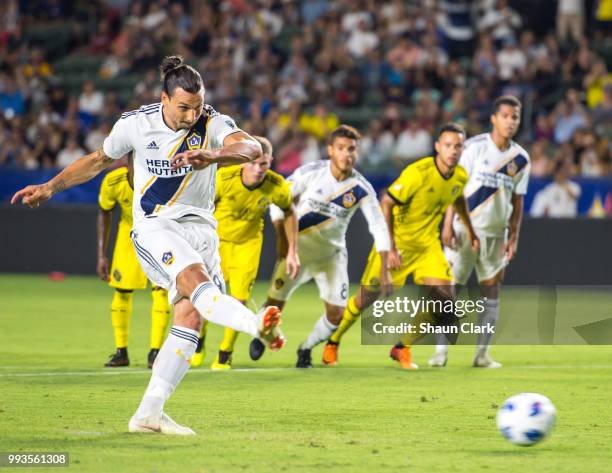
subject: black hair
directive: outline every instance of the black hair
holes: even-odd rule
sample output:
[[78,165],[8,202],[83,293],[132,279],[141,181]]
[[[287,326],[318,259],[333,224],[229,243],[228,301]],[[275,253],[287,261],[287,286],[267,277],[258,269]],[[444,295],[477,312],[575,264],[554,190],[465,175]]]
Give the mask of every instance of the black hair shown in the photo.
[[186,64],[180,55],[165,57],[160,65],[161,79],[163,83],[162,89],[167,95],[171,97],[175,89],[179,87],[190,93],[199,93],[204,87],[202,77],[194,68]]
[[494,102],[493,105],[493,114],[496,114],[498,112],[502,105],[508,105],[514,107],[522,108],[522,104],[520,100],[514,96],[510,95],[499,96]]
[[343,124],[339,126],[339,127],[332,131],[329,137],[329,144],[332,144],[336,138],[341,137],[351,139],[358,141],[362,138],[362,136],[357,129],[349,125]]
[[439,140],[443,133],[448,132],[450,132],[460,134],[464,136],[465,139],[466,135],[467,137],[465,129],[460,125],[455,123],[449,122],[451,123],[447,123],[441,127],[438,133],[437,141],[438,140]]

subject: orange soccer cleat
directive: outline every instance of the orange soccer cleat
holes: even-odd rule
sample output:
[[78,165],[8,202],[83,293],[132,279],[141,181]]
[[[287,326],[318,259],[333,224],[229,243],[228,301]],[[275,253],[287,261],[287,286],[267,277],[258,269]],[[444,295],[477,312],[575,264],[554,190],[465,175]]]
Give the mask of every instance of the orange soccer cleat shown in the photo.
[[412,356],[409,347],[396,345],[392,348],[390,352],[390,356],[393,360],[397,361],[402,369],[418,369],[418,365],[412,362]]
[[331,366],[336,366],[338,363],[338,344],[331,341],[328,341],[325,346],[323,353],[322,361],[324,365]]

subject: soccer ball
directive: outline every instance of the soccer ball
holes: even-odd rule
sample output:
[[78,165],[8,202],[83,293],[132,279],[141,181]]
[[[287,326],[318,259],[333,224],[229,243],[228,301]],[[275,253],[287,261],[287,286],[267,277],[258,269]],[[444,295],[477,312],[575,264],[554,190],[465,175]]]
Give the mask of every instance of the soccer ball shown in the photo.
[[533,393],[521,393],[508,398],[498,410],[497,419],[497,426],[503,436],[511,443],[522,446],[530,446],[539,442],[549,435],[556,421],[556,409],[550,400],[541,394]]

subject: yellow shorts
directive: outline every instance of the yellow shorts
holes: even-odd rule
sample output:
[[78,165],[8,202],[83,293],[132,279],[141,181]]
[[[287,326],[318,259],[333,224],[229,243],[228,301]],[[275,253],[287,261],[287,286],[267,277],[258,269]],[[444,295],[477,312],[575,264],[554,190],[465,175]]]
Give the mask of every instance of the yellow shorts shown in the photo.
[[219,251],[221,259],[221,266],[225,281],[229,284],[229,291],[230,295],[241,301],[248,301],[257,275],[262,247],[263,238],[259,238],[240,243],[235,243],[223,240],[220,241]]
[[112,261],[109,284],[112,287],[125,290],[144,289],[147,287],[148,280],[138,261],[132,241],[129,234],[129,228],[122,228],[120,225],[117,235]]
[[[391,270],[392,282],[394,286],[403,286],[408,276],[412,273],[415,284],[422,285],[424,278],[433,278],[453,281],[451,269],[445,257],[440,244],[436,243],[426,248],[420,249],[416,249],[400,248],[400,253],[402,257],[402,264],[400,268],[396,270]],[[368,260],[361,282],[362,286],[378,286],[380,281],[381,267],[381,258],[374,248],[372,248]]]

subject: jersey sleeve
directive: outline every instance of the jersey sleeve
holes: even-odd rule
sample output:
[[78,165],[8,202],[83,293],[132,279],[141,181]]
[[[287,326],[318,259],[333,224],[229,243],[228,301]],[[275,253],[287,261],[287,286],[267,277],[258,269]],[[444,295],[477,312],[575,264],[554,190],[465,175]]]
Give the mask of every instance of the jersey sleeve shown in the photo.
[[110,158],[115,159],[119,159],[127,153],[133,150],[133,145],[130,136],[130,132],[134,133],[135,129],[130,131],[130,125],[133,125],[134,116],[129,116],[124,118],[120,118],[113,127],[109,135],[105,139],[103,143],[103,152]]
[[475,160],[476,155],[477,147],[475,143],[471,143],[466,146],[461,155],[459,160],[459,164],[467,171],[468,176],[472,174],[473,170],[473,164]]
[[117,202],[117,198],[114,190],[114,186],[109,186],[109,173],[104,178],[101,185],[98,198],[99,206],[102,210],[107,212],[112,210],[115,206]]
[[408,166],[402,173],[389,187],[387,191],[388,195],[397,203],[401,205],[406,204],[409,200],[420,187],[422,179],[420,174],[415,166]]
[[374,240],[376,249],[378,252],[385,251],[390,251],[391,245],[388,228],[378,201],[376,193],[372,186],[368,183],[366,190],[368,194],[362,201],[361,209],[368,224],[369,230]]
[[280,209],[284,211],[288,210],[290,208],[292,201],[292,194],[288,184],[283,178],[277,186],[276,186],[271,199],[272,203]]
[[520,195],[525,195],[527,192],[529,180],[531,163],[528,162],[522,172],[520,177],[515,186],[514,193]]
[[233,119],[227,115],[215,115],[209,119],[207,130],[207,132],[211,146],[211,149],[215,149],[222,148],[225,138],[231,134],[241,131]]
[[[298,167],[286,180],[286,182],[290,191],[290,196],[291,200],[300,195],[306,188],[311,173],[304,173],[302,169]],[[280,220],[284,218],[284,211],[280,209],[277,205],[270,205],[270,216],[272,221]]]

